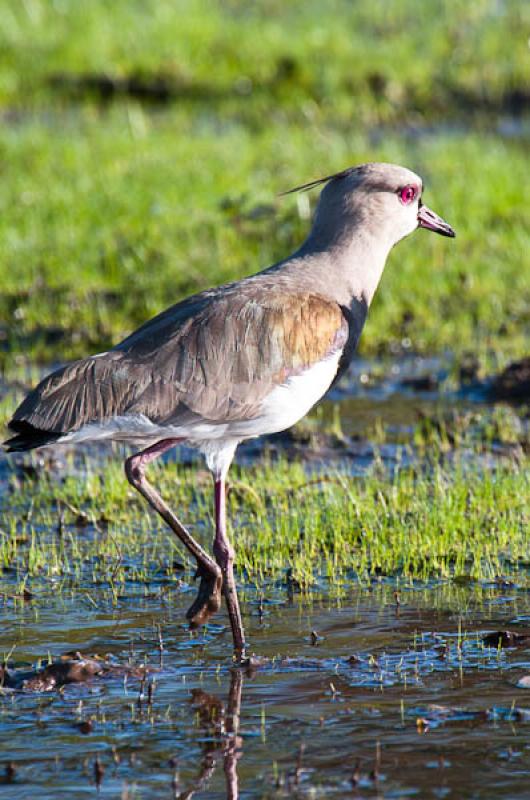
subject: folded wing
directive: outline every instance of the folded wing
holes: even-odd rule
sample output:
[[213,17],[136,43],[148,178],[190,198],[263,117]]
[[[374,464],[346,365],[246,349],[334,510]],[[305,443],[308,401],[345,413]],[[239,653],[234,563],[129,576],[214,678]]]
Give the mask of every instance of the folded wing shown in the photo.
[[18,449],[43,444],[42,435],[46,432],[49,441],[93,423],[101,423],[118,416],[143,415],[154,423],[172,425],[191,414],[214,423],[250,419],[258,415],[261,403],[274,388],[333,353],[346,347],[350,336],[349,323],[340,306],[318,294],[276,292],[268,288],[236,286],[217,294],[207,293],[190,298],[160,314],[107,353],[74,362],[48,376],[29,394],[16,411],[8,426],[20,435],[7,444]]

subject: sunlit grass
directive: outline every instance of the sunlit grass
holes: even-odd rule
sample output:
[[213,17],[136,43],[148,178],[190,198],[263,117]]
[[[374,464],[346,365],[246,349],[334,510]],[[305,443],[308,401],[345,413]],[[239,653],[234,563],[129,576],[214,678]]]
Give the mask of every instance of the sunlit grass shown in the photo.
[[[4,2],[0,36],[0,99],[5,111],[0,137],[1,180],[0,185],[0,366],[11,375],[20,361],[61,361],[104,349],[156,312],[194,291],[257,271],[293,251],[308,231],[307,207],[294,197],[278,199],[278,192],[304,181],[367,160],[389,160],[409,165],[426,179],[425,201],[452,223],[458,234],[453,243],[422,231],[398,246],[391,258],[362,340],[365,353],[403,345],[418,351],[472,351],[501,363],[526,351],[530,304],[527,255],[530,242],[530,194],[525,175],[527,122],[516,118],[510,139],[499,133],[503,113],[511,114],[510,97],[528,85],[527,13],[525,4],[439,3],[436,10],[419,2],[360,4],[334,1],[324,17],[319,3],[229,3],[115,2]],[[62,91],[50,81],[55,76],[166,77],[175,83],[175,100],[160,107],[124,95],[107,104],[95,95]]]
[[0,316],[4,321],[8,348],[0,355],[7,369],[13,366],[13,354],[46,361],[66,359],[106,348],[154,313],[191,292],[254,272],[288,254],[303,240],[309,221],[300,218],[295,198],[277,200],[277,191],[322,172],[372,158],[406,163],[426,177],[426,201],[453,223],[458,236],[454,243],[421,230],[393,251],[361,341],[364,352],[372,352],[393,342],[421,351],[498,352],[500,361],[526,352],[530,302],[527,261],[530,233],[528,188],[519,178],[526,166],[525,153],[513,144],[478,135],[438,136],[415,142],[390,135],[376,148],[358,134],[353,141],[331,130],[324,141],[295,130],[285,148],[277,149],[282,126],[272,122],[259,134],[228,126],[217,131],[209,123],[197,131],[193,120],[174,113],[155,118],[139,140],[130,132],[125,109],[104,117],[88,115],[63,129],[50,130],[37,120],[20,130],[2,131],[0,145],[7,174],[0,189],[0,240],[2,244]]
[[[334,579],[363,580],[376,573],[421,579],[463,576],[483,580],[514,574],[530,559],[527,531],[530,521],[528,499],[530,474],[527,463],[511,466],[504,463],[486,474],[464,465],[447,468],[441,462],[431,470],[403,468],[392,477],[377,465],[362,479],[352,479],[342,470],[329,468],[316,480],[301,465],[266,461],[248,470],[235,469],[228,501],[240,579],[258,586],[290,576],[297,586],[308,587],[325,574]],[[36,482],[13,477],[11,494],[6,497],[1,529],[0,564],[33,581],[67,579],[75,584],[175,581],[183,575],[181,566],[174,570],[174,563],[193,566],[176,540],[132,491],[124,478],[121,463],[114,461],[99,470],[89,464],[86,478],[71,476],[55,482],[44,471]],[[152,469],[152,478],[199,539],[208,547],[212,536],[212,491],[207,473],[171,464]]]
[[405,107],[417,114],[426,109],[445,110],[470,98],[498,100],[507,91],[525,85],[528,78],[527,35],[529,12],[525,3],[467,3],[462,0],[438,0],[427,5],[416,0],[376,0],[368,5],[334,0],[324,8],[315,0],[280,3],[275,0],[261,0],[250,5],[239,0],[220,2],[156,0],[78,3],[74,0],[34,0],[23,2],[4,0],[2,10],[0,73],[0,98],[15,105],[46,104],[51,94],[49,80],[54,74],[163,75],[173,79],[179,87],[196,88],[198,99],[209,91],[211,100],[237,94],[254,99],[254,112],[267,93],[273,93],[277,104],[289,107],[293,100],[305,105],[308,116],[330,112],[344,120],[353,118],[350,106],[352,94],[365,97],[359,112],[361,122],[393,116]]

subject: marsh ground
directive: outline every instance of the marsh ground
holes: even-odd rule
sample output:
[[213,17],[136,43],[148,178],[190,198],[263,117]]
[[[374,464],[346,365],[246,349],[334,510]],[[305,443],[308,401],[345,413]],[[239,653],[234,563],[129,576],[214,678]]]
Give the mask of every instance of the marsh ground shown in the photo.
[[[526,172],[529,132],[529,6],[516,2],[330,3],[324,15],[321,3],[128,3],[2,0],[0,35],[0,368],[0,417],[5,421],[29,384],[53,364],[105,348],[145,319],[191,291],[242,276],[279,258],[302,239],[316,198],[310,194],[278,199],[281,190],[363,160],[393,160],[410,166],[426,178],[426,200],[458,230],[454,244],[420,231],[392,254],[351,372],[321,407],[291,434],[242,447],[229,498],[246,625],[260,664],[248,673],[230,674],[227,623],[222,615],[197,636],[186,631],[182,617],[193,596],[192,566],[167,533],[130,494],[116,453],[95,449],[0,461],[0,647],[7,664],[0,714],[5,797],[71,797],[100,792],[110,797],[223,797],[238,773],[241,797],[525,797],[530,773],[528,676],[529,452],[528,405],[492,404],[488,376],[528,352],[530,208]],[[154,472],[162,489],[205,543],[211,538],[210,481],[186,450]],[[99,666],[91,680],[52,686],[45,666],[71,653],[94,659]],[[515,635],[484,640],[488,633],[507,630]]]
[[[70,450],[49,458],[17,459],[1,465],[2,507],[0,646],[7,664],[2,701],[3,761],[14,770],[4,788],[7,796],[69,797],[101,793],[111,797],[225,797],[238,780],[242,797],[524,797],[527,789],[530,662],[528,454],[528,419],[524,408],[486,405],[465,390],[422,393],[395,387],[426,365],[413,357],[405,374],[382,377],[380,367],[363,363],[364,388],[357,375],[323,405],[318,415],[293,433],[243,446],[230,484],[229,507],[238,555],[238,578],[250,649],[258,657],[250,669],[230,672],[230,632],[223,613],[199,633],[189,633],[183,617],[194,596],[193,566],[172,538],[131,493],[123,477],[120,452]],[[156,482],[206,545],[211,537],[211,479],[184,449],[152,472]],[[55,669],[78,669],[81,658],[93,670],[78,677],[57,677]]]

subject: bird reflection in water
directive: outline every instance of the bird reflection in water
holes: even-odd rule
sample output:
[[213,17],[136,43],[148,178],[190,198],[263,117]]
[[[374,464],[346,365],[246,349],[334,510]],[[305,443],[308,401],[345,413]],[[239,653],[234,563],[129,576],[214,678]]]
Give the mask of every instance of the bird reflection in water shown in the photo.
[[243,672],[239,669],[233,669],[231,675],[230,686],[226,705],[216,696],[199,689],[192,690],[191,704],[198,714],[200,727],[209,735],[204,747],[204,754],[199,772],[191,786],[181,791],[176,779],[174,798],[178,800],[189,800],[198,792],[205,789],[217,768],[218,762],[222,757],[226,783],[226,797],[230,800],[237,800],[239,793],[237,763],[242,754],[242,740],[239,734],[240,713],[243,683]]

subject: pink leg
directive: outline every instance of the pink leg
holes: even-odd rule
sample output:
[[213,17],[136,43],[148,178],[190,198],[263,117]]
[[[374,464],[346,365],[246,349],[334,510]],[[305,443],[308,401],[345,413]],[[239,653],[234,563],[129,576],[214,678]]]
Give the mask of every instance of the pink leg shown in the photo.
[[214,555],[223,575],[223,593],[226,600],[234,642],[234,652],[237,662],[245,659],[245,640],[240,609],[238,600],[233,568],[235,553],[227,535],[226,526],[226,487],[224,478],[216,478],[215,483],[215,536],[213,546]]
[[196,559],[198,566],[198,575],[202,578],[197,599],[189,610],[187,616],[192,627],[197,627],[206,623],[212,614],[219,609],[221,600],[222,572],[217,564],[195,540],[165,503],[157,491],[150,485],[145,476],[145,468],[153,460],[179,443],[180,439],[169,439],[160,441],[154,445],[128,458],[125,462],[125,470],[127,478],[133,487],[138,490],[151,506],[164,520]]

